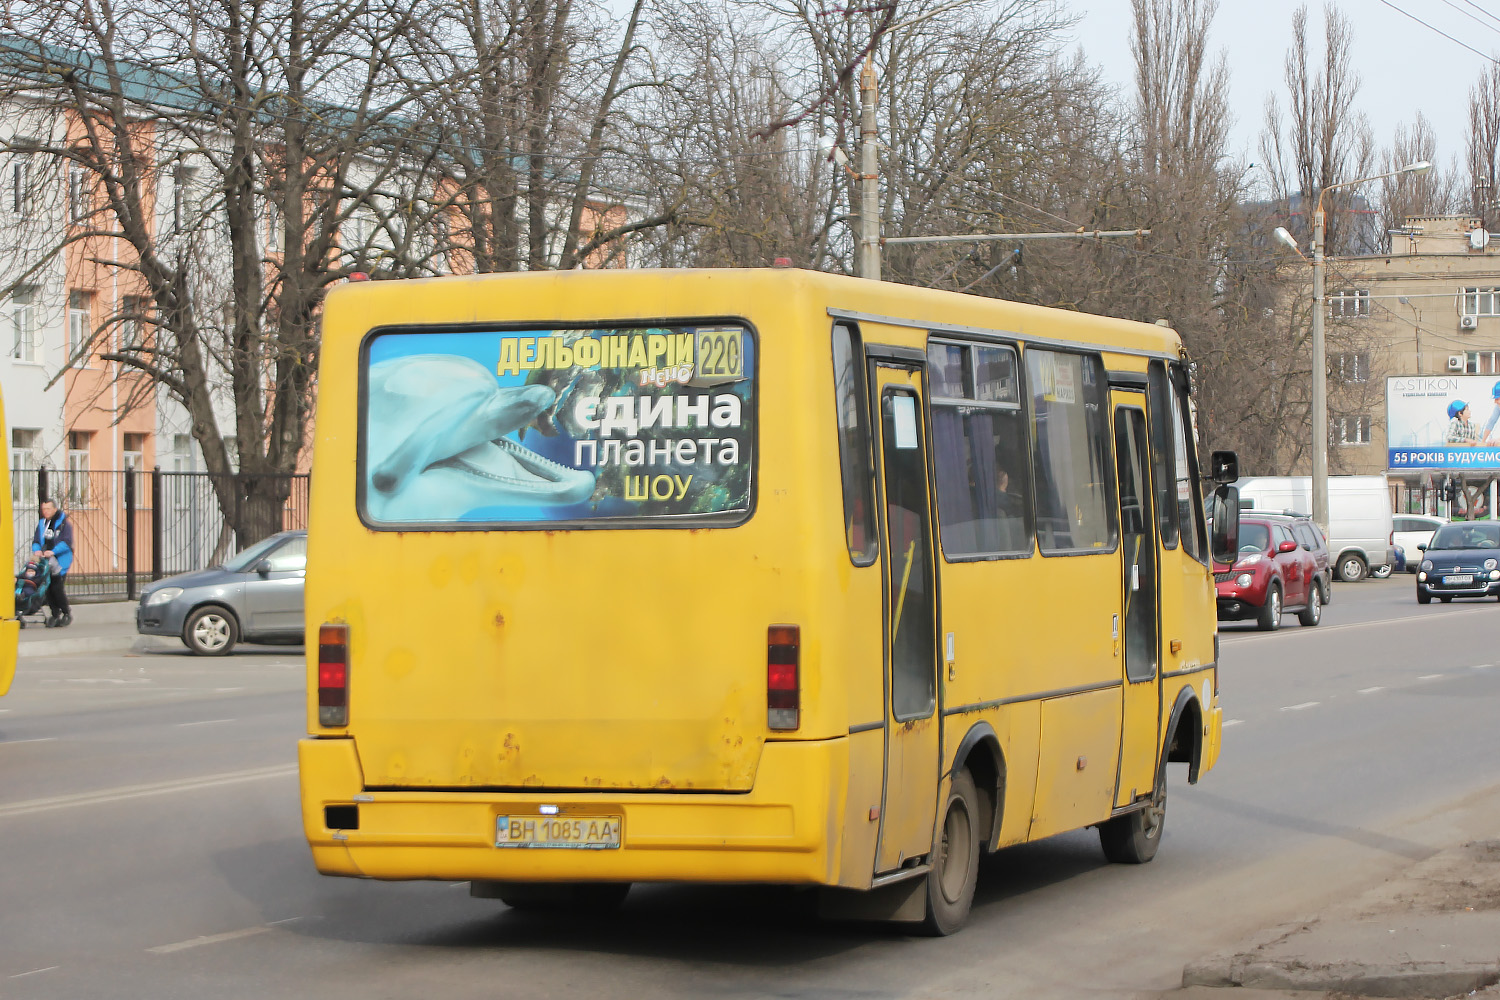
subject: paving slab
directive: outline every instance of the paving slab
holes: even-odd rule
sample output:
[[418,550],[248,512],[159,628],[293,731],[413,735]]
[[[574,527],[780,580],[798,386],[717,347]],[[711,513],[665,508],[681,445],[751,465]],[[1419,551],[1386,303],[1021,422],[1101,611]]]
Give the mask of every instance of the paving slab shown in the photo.
[[[1311,993],[1338,991],[1341,996],[1439,998],[1470,995],[1500,982],[1500,841],[1485,840],[1437,853],[1398,877],[1318,916],[1269,928],[1233,948],[1186,965],[1182,985],[1196,990],[1233,988]],[[1235,1000],[1247,1000],[1242,991]]]

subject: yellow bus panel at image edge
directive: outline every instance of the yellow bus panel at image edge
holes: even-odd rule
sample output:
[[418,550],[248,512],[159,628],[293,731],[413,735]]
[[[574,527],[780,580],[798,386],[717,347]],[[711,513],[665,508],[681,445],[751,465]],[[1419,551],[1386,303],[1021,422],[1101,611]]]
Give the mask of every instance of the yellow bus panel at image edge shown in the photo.
[[[0,696],[6,695],[12,683],[17,665],[19,630],[19,622],[15,617],[14,604],[10,603],[6,614],[0,617]],[[13,516],[12,496],[9,468],[0,464],[0,538],[15,539]],[[6,428],[3,398],[0,398],[0,434],[4,434]],[[6,600],[13,602],[13,590],[12,597]]]
[[[805,271],[576,272],[358,284],[331,293],[324,320],[308,575],[309,738],[300,745],[304,825],[320,871],[382,878],[756,881],[869,887],[881,829],[881,734],[897,727],[883,698],[882,556],[857,567],[848,552],[830,357],[831,309],[910,318],[908,323],[863,322],[862,342],[925,350],[928,330],[983,328],[1013,337],[1064,340],[1175,359],[1176,335],[1151,327]],[[942,581],[964,574],[995,596],[988,606],[969,598],[934,611],[933,629],[958,635],[957,663],[934,653],[945,775],[964,735],[983,722],[1010,773],[992,843],[1025,840],[1037,805],[1037,833],[1109,819],[1114,783],[1100,778],[1119,742],[1118,689],[1042,708],[1025,696],[1120,678],[1106,609],[1081,626],[1068,595],[1097,589],[1107,605],[1119,589],[1119,555],[932,563]],[[620,508],[619,484],[601,464],[580,486],[576,459],[630,454],[606,436],[538,461],[557,427],[638,430],[648,414],[674,413],[684,434],[651,440],[646,480],[622,480],[646,513],[623,523],[577,513]],[[495,846],[498,816],[623,816],[622,846],[594,850],[508,850]],[[425,491],[422,482],[502,460],[521,464],[526,498],[556,491],[537,506],[446,512],[464,486]],[[344,625],[342,656],[347,718],[320,715],[320,624]],[[795,725],[773,730],[767,720],[778,653],[768,635],[792,624]],[[728,382],[685,376],[705,333],[743,347],[748,361]],[[1067,791],[1052,777],[1084,754],[1097,761],[1084,795]],[[1162,626],[1211,648],[1213,618]],[[630,367],[630,386],[607,380],[612,350]],[[415,400],[427,409],[393,430],[391,415]],[[1201,717],[1218,712],[1213,680]],[[574,519],[549,525],[549,511],[567,509]],[[597,367],[560,363],[574,353]],[[433,403],[424,385],[444,386]]]

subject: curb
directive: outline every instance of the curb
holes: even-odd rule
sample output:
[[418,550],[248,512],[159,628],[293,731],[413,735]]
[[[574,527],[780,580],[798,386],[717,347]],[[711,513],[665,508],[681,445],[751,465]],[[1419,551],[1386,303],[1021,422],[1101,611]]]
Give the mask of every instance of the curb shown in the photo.
[[1219,957],[1185,966],[1182,986],[1237,987],[1267,990],[1341,992],[1371,997],[1414,998],[1447,997],[1466,994],[1500,982],[1500,962],[1457,966],[1449,964],[1372,966],[1360,964],[1302,965],[1249,961],[1243,954],[1232,957]]

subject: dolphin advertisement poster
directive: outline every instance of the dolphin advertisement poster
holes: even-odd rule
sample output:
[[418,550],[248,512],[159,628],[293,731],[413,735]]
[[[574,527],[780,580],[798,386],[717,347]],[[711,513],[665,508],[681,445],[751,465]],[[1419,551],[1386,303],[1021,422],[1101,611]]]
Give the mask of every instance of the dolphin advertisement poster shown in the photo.
[[1500,375],[1436,375],[1432,376],[1395,376],[1387,378],[1387,443],[1389,470],[1500,470]]
[[377,333],[366,342],[360,507],[370,521],[381,524],[531,524],[653,518],[691,523],[737,521],[750,512],[754,445],[755,341],[746,327],[729,324],[625,328]]

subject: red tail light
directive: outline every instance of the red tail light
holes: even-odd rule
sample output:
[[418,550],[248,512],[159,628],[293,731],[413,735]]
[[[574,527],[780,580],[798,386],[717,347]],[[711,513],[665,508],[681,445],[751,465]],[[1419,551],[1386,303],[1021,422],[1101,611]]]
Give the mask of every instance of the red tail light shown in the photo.
[[324,624],[319,627],[318,652],[318,685],[319,725],[326,727],[340,727],[348,725],[348,626]]
[[768,728],[781,731],[796,730],[800,724],[800,627],[793,625],[773,625],[768,628],[767,663],[767,684]]

